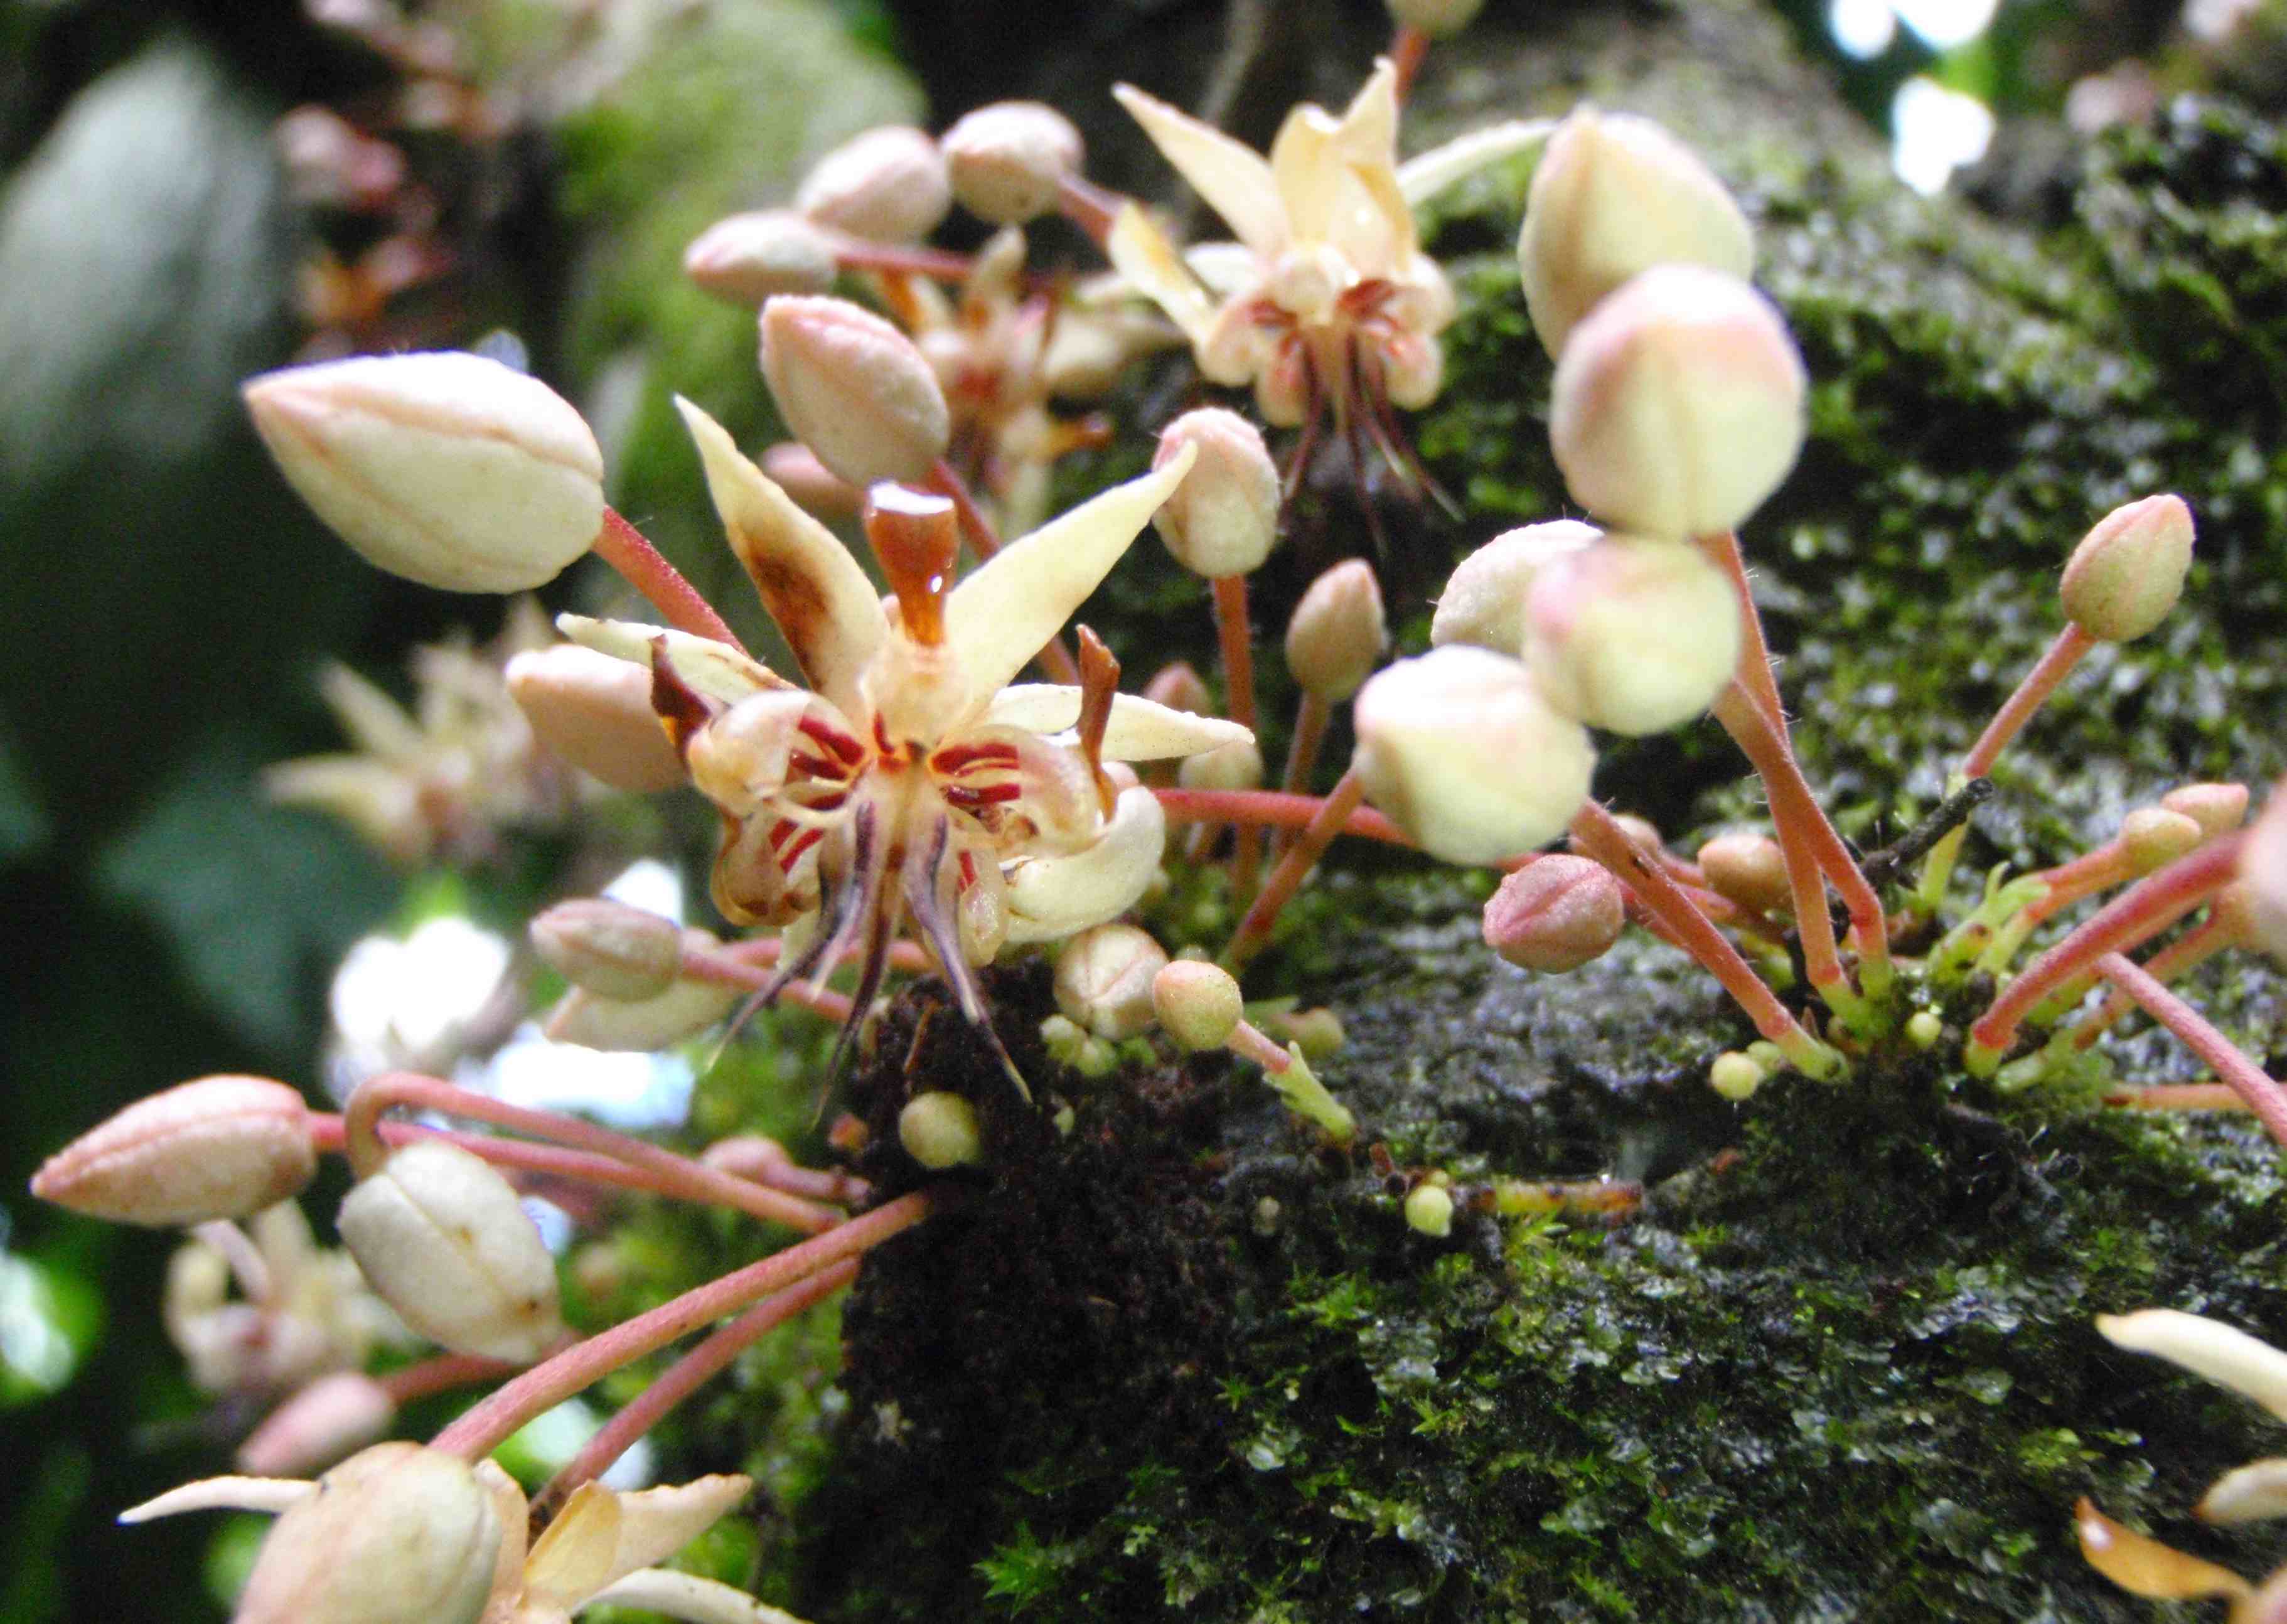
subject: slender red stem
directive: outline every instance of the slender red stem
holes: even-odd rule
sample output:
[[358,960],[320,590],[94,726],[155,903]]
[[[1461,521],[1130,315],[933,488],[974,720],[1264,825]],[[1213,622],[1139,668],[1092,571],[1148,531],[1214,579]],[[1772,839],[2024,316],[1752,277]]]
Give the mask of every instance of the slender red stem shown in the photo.
[[1096,185],[1077,175],[1066,175],[1059,183],[1058,205],[1060,211],[1089,236],[1100,251],[1104,249],[1121,205],[1129,200],[1118,194]]
[[[1231,719],[1253,732],[1257,728],[1257,712],[1246,579],[1243,574],[1213,578],[1213,597],[1225,685],[1225,707]],[[1254,891],[1261,840],[1258,826],[1241,820],[1237,830],[1231,872],[1233,899],[1245,901]]]
[[472,1354],[447,1353],[389,1371],[375,1378],[376,1382],[400,1406],[427,1397],[458,1388],[512,1376],[526,1367]]
[[1251,1023],[1242,1019],[1227,1042],[1228,1049],[1239,1058],[1250,1060],[1273,1073],[1284,1073],[1292,1064],[1292,1058],[1284,1047]]
[[[1305,690],[1298,703],[1290,749],[1280,788],[1286,794],[1305,794],[1330,724],[1332,709],[1327,700]],[[1279,851],[1284,836],[1273,836],[1270,848],[1274,854]]]
[[343,1117],[347,1152],[360,1177],[371,1172],[381,1159],[373,1130],[381,1114],[394,1106],[406,1105],[482,1121],[618,1160],[655,1174],[663,1188],[672,1188],[813,1234],[841,1223],[841,1215],[811,1202],[764,1188],[641,1140],[566,1115],[529,1110],[418,1073],[397,1072],[379,1074],[359,1085]]
[[855,1279],[860,1263],[854,1257],[830,1265],[803,1281],[770,1295],[693,1346],[603,1425],[532,1501],[534,1515],[549,1517],[581,1485],[606,1471],[630,1447],[691,1394],[729,1366],[744,1350],[788,1319]]
[[1431,42],[1429,36],[1420,28],[1401,25],[1395,32],[1389,50],[1396,73],[1396,94],[1401,104],[1409,95]]
[[2242,1050],[2181,998],[2120,953],[2101,955],[2095,964],[2098,973],[2130,996],[2204,1060],[2259,1119],[2275,1142],[2287,1148],[2287,1093]]
[[1735,531],[1701,537],[1697,544],[1703,554],[1720,567],[1731,582],[1741,613],[1741,652],[1735,676],[1768,712],[1775,726],[1784,733],[1786,725],[1783,703],[1777,685],[1766,635],[1753,595],[1752,584]]
[[931,1191],[914,1192],[750,1265],[726,1274],[571,1347],[506,1383],[446,1426],[430,1446],[474,1461],[487,1454],[531,1419],[573,1397],[612,1371],[845,1259],[856,1256],[928,1217],[936,1201]]
[[[656,1173],[611,1157],[498,1136],[468,1133],[415,1124],[383,1121],[376,1129],[382,1142],[393,1146],[425,1138],[443,1139],[499,1167],[591,1184],[633,1190],[711,1206],[722,1205],[713,1194],[701,1194],[661,1178]],[[321,1152],[344,1152],[347,1144],[343,1117],[330,1113],[313,1113],[308,1118],[315,1147]]]
[[2027,927],[2039,923],[2073,904],[2133,877],[2129,854],[2118,837],[2038,875],[2049,889],[2021,911]]
[[[730,951],[685,946],[679,970],[694,979],[756,990],[768,986],[775,978],[768,964],[775,962],[776,955],[760,964]],[[806,981],[790,984],[779,991],[779,999],[811,1010],[838,1023],[847,1021],[853,1007],[849,997]]]
[[1972,1070],[1987,1075],[2014,1041],[2020,1023],[2042,998],[2108,954],[2117,954],[2151,937],[2200,904],[2234,876],[2244,831],[2234,831],[2151,875],[2120,895],[2029,964],[1973,1026],[1967,1058]]
[[620,574],[677,629],[727,644],[745,653],[744,645],[694,587],[621,514],[606,507],[601,529],[590,549]]
[[[2246,937],[2244,915],[2237,910],[2224,907],[2220,899],[2200,925],[2146,960],[2143,969],[2164,984],[2173,980],[2221,951],[2244,945]],[[2093,1045],[2103,1032],[2127,1014],[2133,1001],[2116,989],[2098,1011],[2074,1030],[2074,1046],[2084,1050]]]
[[1990,720],[1959,769],[1964,779],[1987,776],[1999,756],[2097,640],[2076,622],[2067,624]]
[[1238,972],[1268,940],[1278,916],[1351,815],[1363,802],[1365,787],[1355,769],[1346,772],[1291,848],[1282,857],[1242,920],[1222,957],[1226,966]]
[[[1323,803],[1323,797],[1257,790],[1215,790],[1156,787],[1153,791],[1171,823],[1236,821],[1262,827],[1301,828],[1309,826]],[[1341,832],[1411,848],[1414,843],[1385,815],[1368,807],[1349,813]]]
[[[1851,995],[1827,908],[1825,877],[1809,843],[1800,799],[1794,794],[1791,777],[1780,764],[1780,753],[1769,719],[1745,685],[1736,679],[1717,700],[1713,712],[1762,774],[1777,844],[1784,861],[1808,978],[1813,988],[1830,1000]],[[1772,771],[1761,772],[1767,761]]]
[[965,281],[976,268],[973,257],[959,252],[916,245],[884,243],[853,238],[837,245],[835,256],[837,265],[843,269],[903,274],[917,274],[938,281],[957,284]]

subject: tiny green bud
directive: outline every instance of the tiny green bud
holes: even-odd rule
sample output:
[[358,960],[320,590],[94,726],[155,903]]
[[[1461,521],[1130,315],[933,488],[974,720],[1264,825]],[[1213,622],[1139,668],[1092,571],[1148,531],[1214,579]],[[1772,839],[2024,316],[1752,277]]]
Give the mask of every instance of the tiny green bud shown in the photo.
[[2189,815],[2161,806],[2135,808],[2125,816],[2119,839],[2133,874],[2141,877],[2198,848],[2206,836],[2199,822]]
[[1060,1064],[1076,1066],[1088,1035],[1083,1027],[1059,1012],[1043,1018],[1038,1029],[1041,1038],[1051,1058]]
[[1080,133],[1069,119],[1054,108],[1037,101],[1004,101],[979,107],[956,121],[939,139],[954,198],[972,213],[996,225],[1022,225],[1056,208],[1061,184],[1080,170],[1085,152]]
[[1700,846],[1696,860],[1710,888],[1738,906],[1764,914],[1787,907],[1792,899],[1784,858],[1776,841],[1757,832],[1732,832],[1713,837]]
[[864,131],[819,159],[796,191],[794,207],[811,221],[877,242],[910,242],[924,237],[943,220],[953,201],[946,162],[936,142],[922,131],[906,126],[882,126]]
[[928,1170],[940,1171],[981,1161],[982,1145],[976,1109],[965,1097],[947,1091],[932,1090],[914,1096],[898,1113],[898,1133],[901,1145],[914,1160]]
[[1418,1185],[1406,1195],[1402,1206],[1407,1225],[1417,1232],[1442,1240],[1451,1234],[1455,1203],[1449,1189],[1435,1183],[1424,1183]]
[[682,927],[664,916],[605,898],[575,899],[551,907],[533,918],[529,927],[531,939],[541,957],[570,981],[608,998],[627,1001],[648,999],[666,991],[676,979],[682,955]]
[[1910,1045],[1918,1050],[1926,1052],[1935,1046],[1944,1034],[1942,1017],[1935,1010],[1924,1009],[1916,1011],[1908,1020],[1904,1028],[1904,1034]]
[[1709,1083],[1715,1092],[1732,1103],[1742,1103],[1753,1097],[1768,1076],[1764,1067],[1747,1054],[1737,1051],[1727,1051],[1717,1056],[1709,1066]]
[[2229,782],[2206,782],[2181,786],[2162,796],[2160,805],[2191,818],[2201,826],[2204,835],[2211,838],[2240,828],[2245,820],[2251,796],[2247,785]]
[[1099,1038],[1114,1042],[1147,1031],[1153,1021],[1153,978],[1169,964],[1167,954],[1147,932],[1132,925],[1108,923],[1084,930],[1068,941],[1056,964],[1054,994],[1063,1013]]
[[1507,530],[1469,554],[1455,567],[1437,601],[1431,625],[1431,643],[1436,646],[1459,642],[1521,657],[1523,651],[1526,601],[1536,572],[1554,559],[1590,546],[1604,534],[1595,527],[1578,520],[1558,519]]
[[2126,504],[2106,515],[2077,545],[2064,569],[2059,590],[2067,617],[2099,640],[2119,643],[2140,638],[2156,627],[2178,601],[2195,546],[2193,518],[2188,506],[2176,495],[2158,495]]
[[1302,596],[1289,622],[1284,644],[1289,671],[1301,689],[1331,704],[1351,697],[1372,672],[1389,644],[1381,594],[1373,567],[1363,559],[1349,559],[1322,573]]
[[756,310],[770,297],[790,293],[811,294],[827,292],[836,277],[838,244],[835,234],[797,212],[787,209],[739,213],[716,221],[687,246],[682,264],[686,275],[700,289],[728,302]]
[[1341,1051],[1346,1042],[1346,1033],[1340,1017],[1331,1009],[1322,1007],[1302,1010],[1291,1010],[1268,1018],[1265,1024],[1278,1034],[1298,1044],[1307,1058],[1315,1063],[1333,1058]]
[[1620,885],[1602,866],[1588,859],[1564,854],[1543,855],[1508,875],[1484,909],[1481,925],[1485,943],[1508,962],[1540,973],[1563,973],[1590,962],[1610,949],[1625,927],[1625,899]]
[[1594,545],[1555,559],[1537,573],[1528,601],[1525,658],[1544,693],[1555,709],[1595,726],[1634,737],[1665,731],[1701,714],[1734,677],[1741,643],[1741,616],[1736,592],[1724,573],[1689,543],[1606,536]]
[[789,427],[837,477],[861,489],[884,479],[922,484],[950,443],[950,412],[934,368],[910,339],[889,321],[848,301],[830,297],[785,295],[771,298],[764,306],[760,327],[762,366],[774,400]]
[[1161,1026],[1181,1048],[1196,1051],[1220,1048],[1229,1041],[1243,1017],[1243,998],[1236,979],[1217,964],[1179,959],[1159,969],[1152,981],[1153,1005]]
[[1155,469],[1170,462],[1187,447],[1196,448],[1197,458],[1176,488],[1153,516],[1153,522],[1170,551],[1187,568],[1209,579],[1243,575],[1259,567],[1277,541],[1281,494],[1278,475],[1259,429],[1238,414],[1221,408],[1203,408],[1183,414],[1162,429],[1153,463]]

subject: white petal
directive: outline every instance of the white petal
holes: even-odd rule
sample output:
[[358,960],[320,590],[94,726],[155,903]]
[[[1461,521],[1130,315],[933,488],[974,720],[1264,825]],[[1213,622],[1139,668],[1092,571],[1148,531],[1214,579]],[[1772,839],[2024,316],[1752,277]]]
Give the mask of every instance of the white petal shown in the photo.
[[1183,261],[1207,288],[1218,297],[1226,297],[1250,284],[1261,269],[1262,262],[1254,252],[1238,242],[1216,242],[1193,245],[1183,251]]
[[752,1479],[741,1475],[712,1475],[681,1485],[667,1485],[618,1495],[621,1517],[619,1536],[609,1583],[673,1555],[710,1527],[745,1498],[752,1487]]
[[648,1567],[629,1575],[595,1596],[590,1601],[655,1612],[695,1624],[803,1624],[793,1615],[760,1602],[728,1585],[687,1573]]
[[2163,1357],[2184,1368],[2249,1398],[2281,1419],[2287,1420],[2287,1354],[2239,1329],[2198,1315],[2162,1309],[2148,1309],[2123,1316],[2096,1316],[2097,1329],[2118,1347]]
[[558,616],[557,627],[572,643],[649,669],[654,638],[666,638],[669,658],[677,676],[695,691],[729,704],[764,690],[792,685],[732,646],[677,630],[633,622],[598,619],[568,614]]
[[1120,207],[1107,239],[1105,251],[1120,275],[1135,291],[1153,301],[1185,334],[1195,337],[1214,313],[1214,302],[1189,273],[1175,250],[1139,206],[1131,202]]
[[307,1480],[230,1476],[199,1480],[178,1486],[118,1514],[119,1524],[131,1525],[193,1510],[224,1509],[280,1514],[313,1492],[317,1485]]
[[2227,1472],[2212,1485],[2196,1509],[2196,1514],[2212,1524],[2230,1525],[2287,1517],[2287,1460],[2267,1457]]
[[786,636],[811,687],[847,711],[857,703],[857,677],[884,638],[885,626],[878,593],[847,548],[740,452],[728,432],[696,406],[677,396],[676,403],[700,450],[709,489],[733,548],[772,616]]
[[[1252,737],[1248,730],[1233,722],[1178,710],[1134,694],[1120,693],[1114,696],[1101,753],[1105,760],[1133,761],[1188,757]],[[1009,725],[1041,733],[1057,733],[1076,725],[1081,704],[1081,690],[1066,685],[1013,685],[997,693],[982,717],[985,724]]]
[[1060,939],[1115,917],[1135,903],[1155,877],[1164,851],[1166,823],[1157,796],[1140,786],[1121,791],[1110,823],[1094,844],[1079,852],[1021,860],[1006,869],[1009,913],[1007,941],[1012,945]]
[[1396,66],[1389,57],[1380,57],[1373,70],[1343,113],[1335,131],[1343,155],[1353,163],[1389,168],[1395,162],[1398,113]]
[[1397,175],[1400,190],[1409,207],[1414,207],[1483,167],[1523,152],[1546,140],[1557,126],[1554,119],[1508,121],[1463,135],[1421,154],[1398,166]]
[[1287,241],[1287,222],[1269,163],[1250,148],[1170,106],[1128,84],[1114,85],[1112,94],[1138,122],[1163,155],[1247,246],[1262,253],[1276,253]]
[[574,1491],[560,1513],[533,1545],[523,1568],[523,1604],[533,1608],[568,1611],[610,1583],[613,1557],[619,1544],[621,1520],[618,1495],[590,1480]]
[[990,694],[1006,685],[1061,629],[1111,569],[1191,466],[1194,454],[1189,448],[1152,472],[1106,491],[1006,548],[961,582],[946,600],[946,640],[977,694]]

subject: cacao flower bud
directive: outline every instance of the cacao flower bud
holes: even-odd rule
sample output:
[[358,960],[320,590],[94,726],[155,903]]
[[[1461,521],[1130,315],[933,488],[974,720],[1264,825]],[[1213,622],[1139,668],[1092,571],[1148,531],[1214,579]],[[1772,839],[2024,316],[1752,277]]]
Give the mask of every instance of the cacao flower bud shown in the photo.
[[2250,830],[2241,851],[2238,868],[2251,939],[2275,957],[2287,963],[2287,780],[2274,787],[2265,808]]
[[2238,828],[2245,820],[2250,797],[2248,788],[2243,784],[2226,782],[2185,784],[2162,796],[2160,805],[2189,817],[2200,825],[2204,836],[2211,837]]
[[1194,1051],[1221,1048],[1229,1042],[1244,1015],[1243,1000],[1237,980],[1219,965],[1194,960],[1176,960],[1167,964],[1156,973],[1151,986],[1154,1010],[1162,1026],[1179,1047]]
[[187,1082],[133,1103],[47,1159],[30,1182],[32,1194],[87,1216],[151,1227],[170,1227],[248,1216],[298,1193],[314,1173],[316,1153],[306,1106],[300,1093],[282,1083],[254,1076],[216,1075]]
[[1101,1039],[1117,1042],[1148,1030],[1154,1018],[1152,998],[1153,978],[1169,962],[1166,953],[1147,932],[1131,925],[1107,923],[1085,930],[1067,942],[1055,969],[1054,991],[1058,1008],[1067,1018]]
[[996,225],[1022,225],[1056,208],[1062,181],[1078,172],[1083,159],[1082,136],[1070,120],[1050,107],[1033,101],[1005,101],[980,107],[961,117],[939,138],[954,196],[970,212]]
[[1578,520],[1558,519],[1507,530],[1469,554],[1452,571],[1436,605],[1430,632],[1433,647],[1460,642],[1521,658],[1523,649],[1526,599],[1536,573],[1553,559],[1590,546],[1604,534],[1598,527]]
[[900,1111],[898,1121],[899,1143],[912,1158],[924,1168],[936,1172],[978,1161],[982,1156],[981,1136],[974,1107],[965,1097],[945,1090],[932,1090],[914,1097]]
[[[615,999],[577,986],[552,1010],[543,1030],[554,1041],[615,1052],[648,1052],[670,1046],[697,1034],[727,1016],[742,995],[738,987],[684,976],[653,996],[634,1000]],[[686,926],[680,938],[685,948],[713,949],[722,945],[711,933]]]
[[1288,669],[1298,687],[1331,704],[1349,698],[1368,677],[1388,646],[1389,636],[1381,596],[1373,567],[1362,559],[1350,559],[1321,574],[1301,598],[1289,623],[1285,644]]
[[1153,521],[1168,549],[1185,567],[1202,576],[1219,578],[1247,574],[1262,564],[1277,541],[1280,487],[1278,472],[1259,429],[1237,414],[1221,408],[1203,408],[1182,415],[1161,431],[1153,466],[1163,467],[1188,446],[1197,448],[1197,458],[1180,485],[1154,515]]
[[677,978],[682,957],[682,927],[662,915],[604,898],[586,898],[558,903],[534,917],[529,927],[530,938],[542,958],[569,980],[608,998],[636,1002],[665,993]]
[[892,324],[850,302],[824,297],[779,296],[766,302],[761,318],[762,366],[774,399],[788,426],[838,478],[861,489],[884,479],[922,484],[951,440],[950,413],[935,372],[910,339]]
[[683,261],[685,273],[695,285],[710,295],[753,310],[774,295],[825,293],[833,284],[837,272],[837,241],[832,233],[794,210],[776,210],[736,214],[716,222],[687,246]]
[[1508,962],[1540,973],[1567,972],[1602,955],[1617,941],[1625,925],[1625,896],[1618,881],[1600,864],[1587,859],[1561,853],[1543,856],[1508,875],[1483,911],[1481,928],[1485,943]]
[[504,669],[506,686],[541,743],[566,762],[615,789],[651,794],[685,782],[685,768],[651,706],[651,674],[642,666],[570,643],[515,654]]
[[1768,914],[1791,907],[1792,891],[1783,852],[1775,841],[1759,833],[1739,832],[1716,836],[1701,845],[1696,859],[1709,888],[1740,907]]
[[906,126],[882,126],[862,131],[817,161],[797,190],[794,207],[811,220],[877,242],[911,242],[927,235],[942,221],[952,202],[946,163],[937,144],[923,131]]
[[2140,876],[2149,874],[2197,848],[2206,836],[2198,821],[2188,815],[2162,806],[2133,808],[2124,819],[2119,841],[2133,873]]
[[1688,543],[1607,536],[1592,547],[1568,553],[1537,572],[1528,601],[1525,658],[1550,705],[1590,725],[1633,737],[1664,731],[1701,714],[1731,680],[1738,661],[1742,620],[1735,590],[1724,573]]
[[2158,495],[2118,507],[2093,527],[2076,547],[2064,569],[2060,590],[2066,616],[2099,640],[2119,643],[2133,640],[2154,630],[2177,603],[2191,559],[2194,543],[2193,517],[2188,505],[2175,495]]

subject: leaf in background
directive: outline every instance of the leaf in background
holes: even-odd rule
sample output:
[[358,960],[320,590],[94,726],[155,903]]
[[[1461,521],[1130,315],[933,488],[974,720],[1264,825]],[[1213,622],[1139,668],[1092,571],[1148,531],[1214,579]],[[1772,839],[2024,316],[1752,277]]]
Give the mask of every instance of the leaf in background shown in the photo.
[[20,764],[5,733],[0,731],[0,868],[38,852],[47,844],[51,834],[48,820]]

